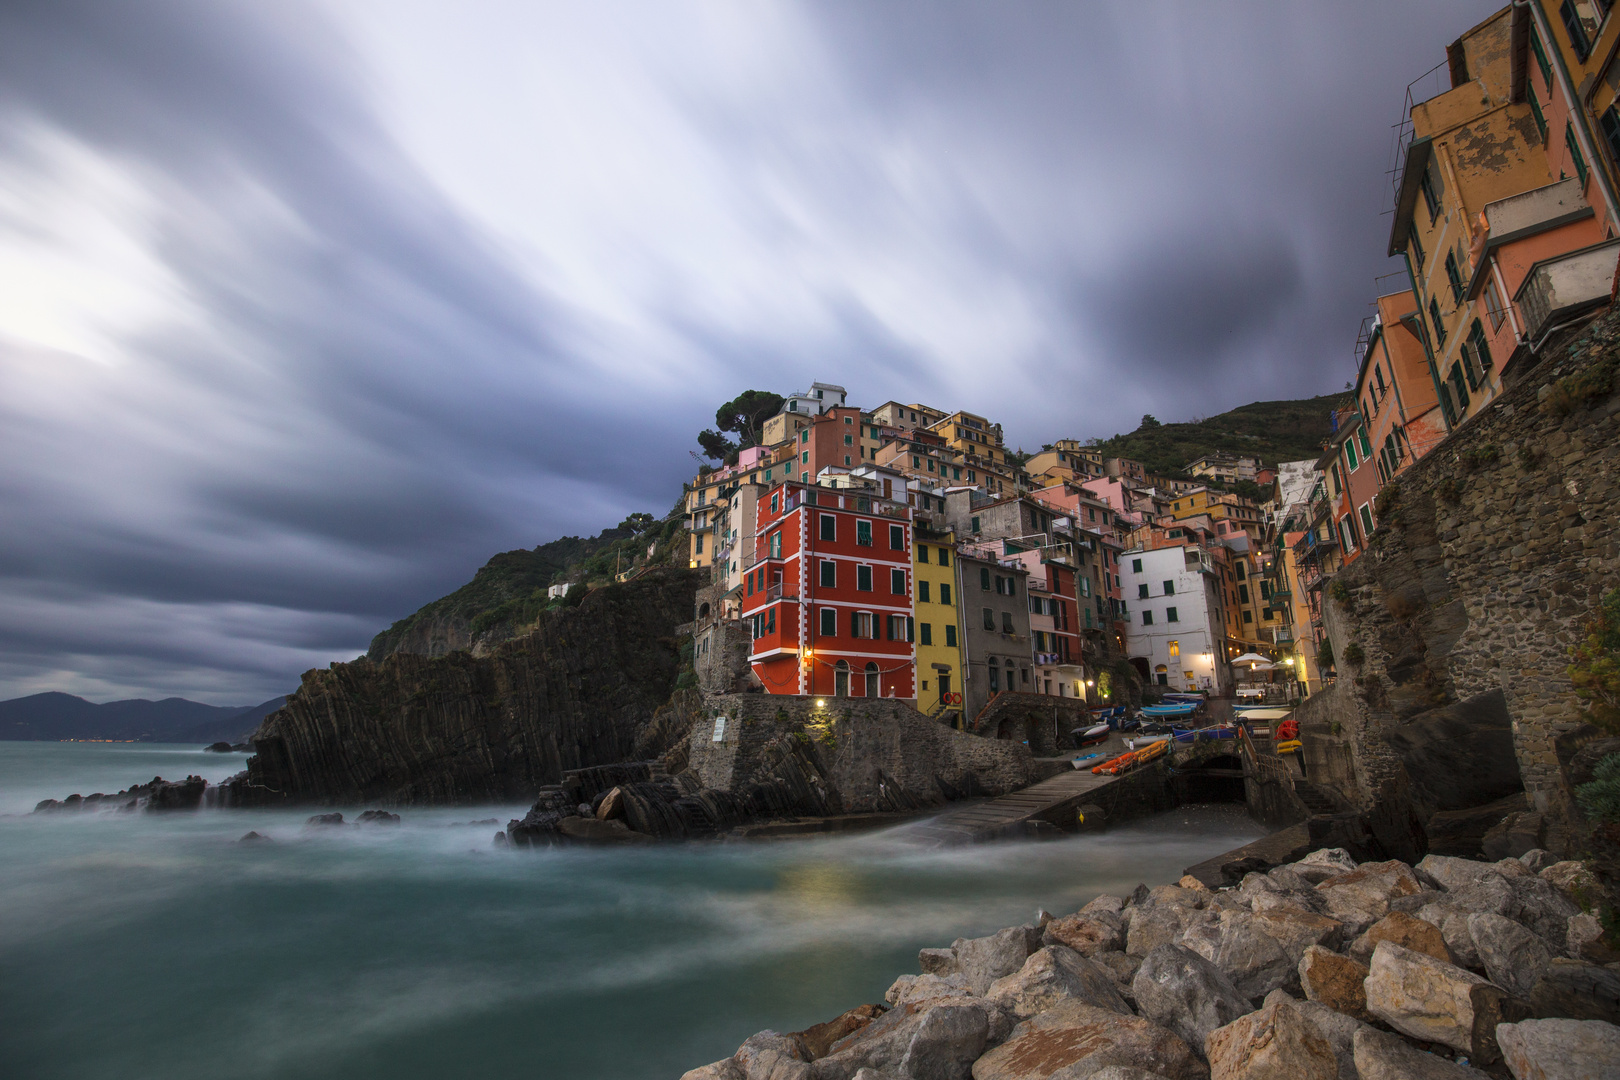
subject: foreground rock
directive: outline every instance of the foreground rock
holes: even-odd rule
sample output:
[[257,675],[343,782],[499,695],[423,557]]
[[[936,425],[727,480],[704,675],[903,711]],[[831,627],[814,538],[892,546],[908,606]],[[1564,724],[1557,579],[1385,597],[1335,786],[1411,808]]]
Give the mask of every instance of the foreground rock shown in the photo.
[[1145,958],[1133,981],[1132,987],[1138,1009],[1142,1015],[1170,1029],[1191,1045],[1202,1048],[1210,1032],[1228,1024],[1251,1011],[1253,1007],[1220,969],[1200,955],[1180,945],[1166,944],[1157,947]]
[[1331,1047],[1310,1022],[1289,1003],[1277,1001],[1211,1032],[1207,1037],[1205,1045],[1212,1080],[1337,1080],[1339,1072],[1338,1060]]
[[1565,1019],[1541,1019],[1501,1025],[1498,1034],[1505,1061],[1516,1080],[1609,1080],[1620,1075],[1620,1027],[1599,1021],[1581,1021]]
[[1527,1018],[1529,1008],[1497,986],[1461,968],[1390,942],[1381,942],[1374,952],[1365,984],[1368,1011],[1398,1031],[1422,1041],[1444,1044],[1467,1054],[1471,1060],[1488,1065],[1501,1057],[1493,1034],[1498,1022]]
[[1487,1080],[1488,1074],[1475,1069],[1417,1049],[1403,1039],[1365,1026],[1356,1032],[1353,1039],[1354,1065],[1360,1080]]
[[1171,1080],[1205,1080],[1210,1073],[1184,1040],[1165,1028],[1138,1017],[1125,1016],[1084,1004],[1062,1004],[1018,1025],[1005,1043],[989,1051],[972,1066],[973,1080],[1045,1080],[1050,1077],[1078,1078],[1095,1076],[1108,1065],[1137,1069]]
[[1021,1021],[1061,1004],[1076,1002],[1102,1008],[1115,1013],[1129,1015],[1131,1008],[1115,989],[1107,970],[1069,948],[1050,945],[1031,954],[1020,970],[993,983],[984,996],[1002,1007]]

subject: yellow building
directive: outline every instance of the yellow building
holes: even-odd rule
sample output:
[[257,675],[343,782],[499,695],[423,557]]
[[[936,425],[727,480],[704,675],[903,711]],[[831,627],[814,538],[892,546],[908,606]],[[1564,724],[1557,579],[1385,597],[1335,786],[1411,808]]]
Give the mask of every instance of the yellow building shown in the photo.
[[761,433],[762,445],[773,446],[792,440],[796,441],[799,432],[810,426],[814,416],[795,412],[781,412],[766,420]]
[[1263,532],[1264,516],[1258,505],[1251,500],[1232,493],[1212,490],[1206,487],[1196,487],[1172,497],[1170,508],[1171,516],[1178,520],[1205,514],[1214,522],[1217,536],[1223,538],[1235,531],[1245,532],[1257,544]]
[[960,604],[953,532],[929,532],[918,528],[914,544],[914,612],[916,647],[918,709],[928,715],[950,720],[954,726],[961,726],[962,705],[941,697],[963,692],[963,667],[961,649],[963,630],[960,621]]
[[1105,475],[1101,453],[1084,447],[1078,440],[1062,439],[1052,444],[1052,448],[1033,455],[1024,465],[1032,489],[1051,487],[1067,482],[1077,484]]
[[1013,494],[1017,488],[1021,469],[1008,460],[1002,441],[1002,430],[1000,424],[992,424],[984,417],[960,411],[947,416],[928,429],[946,440],[946,444],[962,454],[965,483],[976,484],[995,494]]

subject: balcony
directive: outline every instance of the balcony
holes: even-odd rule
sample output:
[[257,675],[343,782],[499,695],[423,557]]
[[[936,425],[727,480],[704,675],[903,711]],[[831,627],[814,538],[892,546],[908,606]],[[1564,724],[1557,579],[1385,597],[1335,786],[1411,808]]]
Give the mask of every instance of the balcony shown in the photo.
[[1620,254],[1620,238],[1537,263],[1530,270],[1514,299],[1524,316],[1527,339],[1537,340],[1557,325],[1608,302],[1615,275],[1617,258]]
[[784,592],[784,585],[778,583],[768,587],[765,594],[767,603],[785,600],[790,601],[795,601],[799,598],[795,589]]

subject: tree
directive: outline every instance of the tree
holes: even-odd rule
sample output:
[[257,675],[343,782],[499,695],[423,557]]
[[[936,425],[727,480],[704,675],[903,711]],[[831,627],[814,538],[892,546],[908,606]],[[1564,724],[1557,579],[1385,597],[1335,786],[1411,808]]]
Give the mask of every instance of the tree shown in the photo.
[[749,390],[720,407],[716,413],[716,422],[720,431],[736,433],[740,436],[739,449],[745,449],[759,444],[763,423],[779,411],[784,401],[784,397],[768,391]]
[[1140,428],[1157,428],[1163,425],[1150,414],[1144,414],[1140,424]]
[[706,456],[717,461],[722,461],[729,455],[738,449],[737,445],[728,440],[720,432],[709,429],[699,433],[697,440],[704,451]]
[[638,534],[644,532],[655,524],[655,519],[650,513],[638,512],[631,514],[621,522],[618,528],[631,531]]
[[1268,496],[1267,492],[1255,482],[1246,479],[1242,479],[1235,482],[1230,489],[1233,493],[1256,502],[1264,502]]

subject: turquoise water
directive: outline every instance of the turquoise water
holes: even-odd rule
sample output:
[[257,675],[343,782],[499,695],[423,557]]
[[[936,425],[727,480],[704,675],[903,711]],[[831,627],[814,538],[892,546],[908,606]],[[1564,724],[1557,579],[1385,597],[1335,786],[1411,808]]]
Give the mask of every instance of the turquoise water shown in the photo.
[[[1232,807],[1190,808],[1092,837],[936,852],[909,846],[904,828],[857,837],[766,843],[713,843],[626,850],[495,851],[494,826],[468,820],[518,816],[522,807],[405,812],[401,828],[304,829],[308,812],[211,811],[174,815],[100,813],[28,816],[35,801],[197,773],[217,780],[239,769],[244,758],[170,746],[0,742],[0,1073],[14,1080],[71,1076],[297,1078],[668,1078],[728,1054],[757,1029],[797,1030],[881,996],[897,974],[915,970],[915,950],[1028,920],[1038,906],[1069,912],[1094,895],[1175,879],[1183,867],[1262,834]],[[235,843],[250,828],[273,838],[266,846]]]

